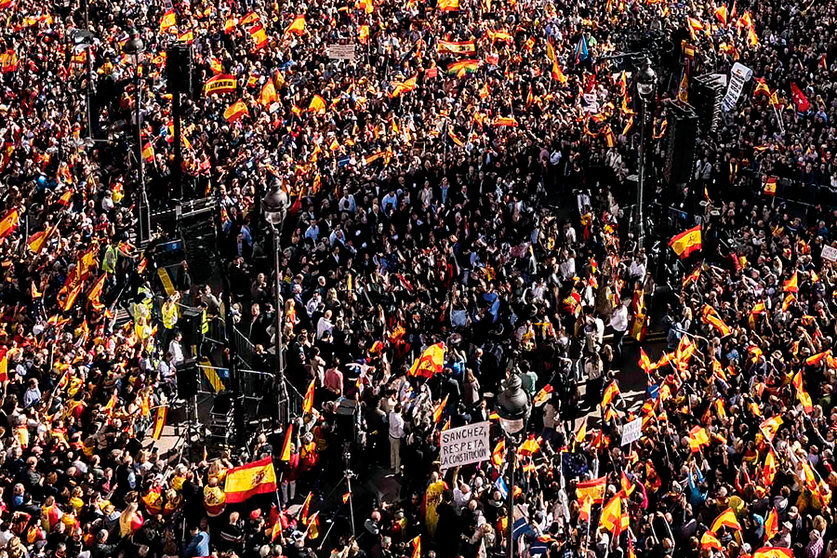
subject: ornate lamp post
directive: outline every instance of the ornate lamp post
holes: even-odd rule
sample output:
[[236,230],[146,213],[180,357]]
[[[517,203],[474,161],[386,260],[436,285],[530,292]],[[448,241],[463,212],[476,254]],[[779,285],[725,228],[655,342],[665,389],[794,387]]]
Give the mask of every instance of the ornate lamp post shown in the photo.
[[514,518],[514,491],[516,455],[516,446],[525,430],[531,410],[531,403],[528,393],[522,389],[522,382],[519,376],[515,374],[506,380],[503,386],[504,390],[497,397],[497,412],[500,424],[507,438],[509,477],[507,501],[508,510],[507,525],[507,558],[513,558],[514,551],[512,538]]

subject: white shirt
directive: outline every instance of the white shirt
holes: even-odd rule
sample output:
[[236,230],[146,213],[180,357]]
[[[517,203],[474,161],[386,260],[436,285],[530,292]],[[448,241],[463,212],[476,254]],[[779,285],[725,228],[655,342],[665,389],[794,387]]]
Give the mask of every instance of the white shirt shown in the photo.
[[403,419],[400,414],[395,412],[396,411],[391,411],[389,415],[389,437],[401,439],[405,437],[404,425],[405,423]]
[[173,361],[175,365],[181,364],[185,361],[181,344],[174,340],[172,340],[169,345],[168,350],[173,356]]
[[628,312],[627,308],[624,304],[620,304],[614,311],[611,317],[610,324],[615,331],[620,332],[625,332],[628,327]]

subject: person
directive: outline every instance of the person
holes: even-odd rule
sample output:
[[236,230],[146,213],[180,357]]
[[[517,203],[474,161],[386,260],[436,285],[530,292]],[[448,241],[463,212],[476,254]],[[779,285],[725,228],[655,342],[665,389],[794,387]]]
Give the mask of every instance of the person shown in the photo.
[[390,445],[390,467],[395,475],[400,475],[401,467],[401,443],[405,436],[405,422],[402,416],[402,407],[400,403],[397,403],[388,416],[388,425]]
[[188,543],[184,542],[183,549],[183,554],[184,558],[188,558],[208,556],[210,552],[209,539],[209,534],[201,529],[199,525],[191,525],[188,531],[191,539]]

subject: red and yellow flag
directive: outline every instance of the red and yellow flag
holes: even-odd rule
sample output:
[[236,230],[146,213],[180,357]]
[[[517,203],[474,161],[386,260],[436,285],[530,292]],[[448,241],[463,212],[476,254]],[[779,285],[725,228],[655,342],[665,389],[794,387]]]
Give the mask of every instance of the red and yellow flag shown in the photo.
[[170,10],[163,14],[160,24],[160,33],[162,34],[167,32],[171,28],[175,27],[177,22],[176,19],[176,15],[174,11]]
[[308,110],[318,114],[324,114],[326,111],[326,104],[324,99],[319,95],[314,95],[309,105]]
[[706,531],[701,538],[700,542],[701,548],[705,549],[709,549],[722,550],[722,546],[719,540],[714,535],[711,531]]
[[602,407],[605,407],[610,404],[614,400],[616,396],[620,395],[620,391],[617,383],[614,379],[608,386],[603,394],[603,398],[601,404]]
[[429,378],[443,370],[446,347],[444,343],[440,342],[426,348],[422,354],[413,364],[409,370],[409,375],[414,376],[419,376]]
[[779,525],[778,514],[775,507],[770,510],[770,511],[764,523],[764,541],[767,542],[771,540],[779,531]]
[[313,408],[314,400],[315,384],[315,380],[311,380],[305,395],[303,402],[302,408],[303,414],[309,414]]
[[243,502],[253,496],[259,494],[273,493],[276,489],[276,476],[271,457],[238,467],[232,468],[227,472],[224,490],[228,504]]
[[697,452],[702,446],[709,445],[710,441],[707,432],[704,427],[696,426],[689,431],[689,444],[692,452]]
[[449,395],[446,395],[439,405],[436,406],[433,412],[433,418],[434,424],[438,424],[444,411],[445,407],[446,407]]
[[600,526],[612,532],[614,536],[619,534],[621,532],[622,524],[622,508],[621,503],[622,493],[619,492],[606,504],[602,508],[600,519]]
[[277,100],[277,96],[274,84],[272,80],[268,79],[262,89],[260,93],[259,102],[263,107],[267,108],[271,106]]
[[795,558],[793,553],[789,548],[771,547],[764,547],[755,551],[751,558]]
[[594,503],[599,503],[603,502],[606,489],[606,476],[591,480],[580,482],[576,484],[576,495],[577,499],[582,500],[587,497],[592,498]]
[[207,96],[214,94],[226,93],[235,91],[237,87],[237,81],[235,77],[229,74],[220,73],[207,80],[204,86],[204,95]]
[[741,531],[742,529],[738,521],[732,508],[729,508],[723,512],[714,520],[710,529],[714,533],[716,533],[721,526]]
[[13,208],[5,214],[3,218],[0,221],[0,244],[2,244],[2,240],[6,238],[10,234],[19,226],[19,213],[17,208]]
[[698,225],[673,237],[670,242],[669,245],[681,259],[685,259],[694,252],[701,249],[702,244],[701,235],[701,226]]
[[280,454],[280,461],[290,461],[291,455],[291,450],[293,435],[293,423],[288,425],[282,447],[282,450]]
[[762,479],[765,486],[769,488],[772,484],[778,469],[776,458],[772,450],[773,449],[768,450],[762,470]]
[[236,121],[240,119],[245,115],[250,115],[246,105],[243,100],[240,99],[234,103],[227,108],[224,113],[224,117],[227,121],[231,123]]
[[305,32],[305,15],[301,15],[296,17],[286,30],[286,34],[292,34],[303,35]]
[[411,558],[421,558],[421,548],[420,535],[419,535],[412,539],[413,550]]
[[764,436],[771,442],[773,441],[779,428],[783,423],[782,417],[775,416],[768,419],[761,423],[760,429]]
[[168,405],[163,405],[158,407],[155,414],[155,418],[153,426],[152,435],[153,440],[159,440],[161,436],[166,422],[168,411]]

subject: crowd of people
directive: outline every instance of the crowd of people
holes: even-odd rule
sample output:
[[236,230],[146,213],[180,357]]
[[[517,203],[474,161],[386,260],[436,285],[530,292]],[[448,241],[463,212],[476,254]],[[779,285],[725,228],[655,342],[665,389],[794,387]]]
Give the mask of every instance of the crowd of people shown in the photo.
[[[502,556],[508,549],[527,557],[827,557],[837,555],[834,514],[837,359],[835,208],[819,201],[836,187],[837,7],[832,2],[615,0],[435,0],[328,0],[320,3],[102,2],[62,3],[4,0],[1,125],[0,323],[0,557],[147,556],[394,558]],[[306,397],[303,414],[247,446],[203,453],[160,451],[157,441],[168,410],[179,405],[175,370],[188,357],[177,315],[188,306],[204,308],[231,338],[234,328],[253,343],[264,372],[274,372],[278,312],[287,377]],[[219,260],[230,289],[192,283],[187,263],[172,274],[174,293],[166,293],[137,233],[141,159],[152,206],[166,206],[180,194],[220,198]],[[698,138],[694,179],[682,188],[662,180],[668,108],[698,74],[729,74],[736,61],[753,71],[714,132]],[[619,52],[645,50],[658,74],[646,200],[659,221],[640,244],[631,215],[641,125],[634,79],[643,63]],[[174,173],[173,97],[167,86],[166,51],[173,44],[192,45],[195,84],[215,84],[183,98],[182,169]],[[439,431],[481,421],[491,423],[491,460],[443,471],[439,465]],[[515,377],[534,405],[522,440],[507,439],[498,423],[496,398]],[[719,239],[678,263],[668,237],[708,220]],[[291,203],[280,229],[279,254],[260,208],[266,192],[285,192]],[[398,484],[399,497],[381,502],[366,482],[385,468]],[[265,463],[246,498],[229,479],[261,459]],[[356,402],[356,422],[347,432],[339,415],[346,402]],[[641,438],[621,446],[627,423],[641,418]],[[777,197],[773,177],[782,182],[781,195],[816,200],[804,206]],[[228,368],[222,348],[208,347],[204,356]],[[347,465],[359,473],[354,494],[343,481]],[[666,340],[651,348],[642,341],[657,330]],[[511,459],[519,471],[513,487],[505,484]],[[273,258],[279,258],[280,293],[274,292]],[[140,38],[143,53],[125,51]]]

